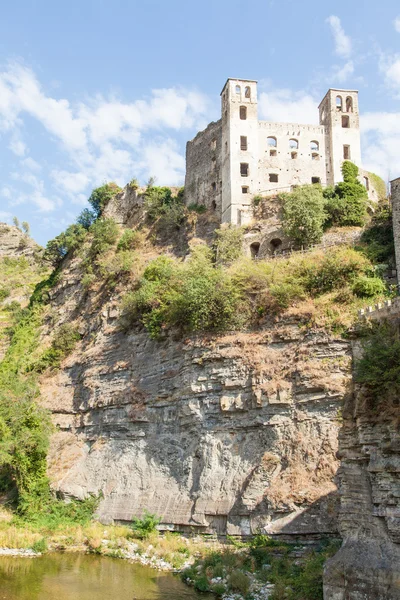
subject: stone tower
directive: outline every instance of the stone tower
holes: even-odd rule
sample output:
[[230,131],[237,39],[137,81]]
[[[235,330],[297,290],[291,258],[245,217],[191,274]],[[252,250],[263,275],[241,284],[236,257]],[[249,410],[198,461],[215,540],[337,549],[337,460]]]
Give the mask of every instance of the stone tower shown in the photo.
[[326,177],[328,185],[332,185],[342,180],[341,166],[344,160],[350,160],[355,163],[358,167],[361,167],[361,150],[360,141],[359,118],[358,92],[349,90],[329,89],[319,106],[319,112],[320,124],[325,127],[325,145]]
[[245,222],[250,209],[252,195],[249,191],[257,189],[258,183],[258,137],[257,82],[253,80],[228,79],[221,93],[222,121],[222,158],[221,162],[222,186],[222,222],[230,223],[239,225]]

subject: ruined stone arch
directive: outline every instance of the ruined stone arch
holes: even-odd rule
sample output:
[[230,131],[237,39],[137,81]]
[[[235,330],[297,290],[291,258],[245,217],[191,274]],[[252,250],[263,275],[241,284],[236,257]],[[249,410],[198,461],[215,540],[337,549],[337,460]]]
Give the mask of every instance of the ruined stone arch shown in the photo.
[[297,140],[298,139],[293,138],[289,139],[289,145],[290,149],[295,150],[297,150],[299,147],[299,141]]
[[346,112],[353,112],[353,100],[349,95],[346,99]]
[[267,144],[269,147],[273,147],[276,148],[277,146],[277,138],[273,136],[269,136],[267,139]]

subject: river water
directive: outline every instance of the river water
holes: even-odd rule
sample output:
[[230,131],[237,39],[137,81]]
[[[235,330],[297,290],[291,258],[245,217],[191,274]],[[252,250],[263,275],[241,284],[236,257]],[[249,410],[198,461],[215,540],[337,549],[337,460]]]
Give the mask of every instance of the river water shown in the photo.
[[122,560],[90,555],[65,553],[54,553],[35,558],[0,557],[0,600],[197,600],[209,600],[214,596],[198,593],[181,582],[178,577],[137,564],[132,564]]

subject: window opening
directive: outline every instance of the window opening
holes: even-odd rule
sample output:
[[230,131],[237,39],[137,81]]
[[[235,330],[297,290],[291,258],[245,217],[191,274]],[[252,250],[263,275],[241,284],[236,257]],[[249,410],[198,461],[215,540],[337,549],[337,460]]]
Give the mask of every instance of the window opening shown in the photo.
[[311,183],[314,184],[320,184],[321,181],[319,177],[312,177],[311,179]]
[[213,182],[211,188],[212,186],[212,191],[215,192],[216,190],[216,182]]
[[271,240],[270,243],[271,248],[275,251],[282,245],[282,240],[278,238],[275,238]]
[[277,139],[274,137],[271,136],[267,138],[267,145],[270,147],[277,147]]
[[254,259],[258,256],[260,248],[260,243],[258,242],[253,242],[250,246],[251,257]]
[[213,211],[215,211],[217,206],[216,202],[217,201],[213,200],[211,206]]
[[247,118],[247,107],[243,106],[241,106],[240,109],[240,119],[242,120],[246,120]]
[[319,152],[319,143],[316,141],[311,141],[310,143],[310,147],[311,151],[315,152]]
[[289,147],[292,149],[298,149],[299,145],[298,140],[294,139],[290,139],[289,142]]
[[240,136],[240,149],[243,151],[247,151],[247,136]]
[[245,97],[247,98],[251,98],[251,91],[249,86],[246,86],[245,89]]
[[274,174],[270,173],[269,176],[269,182],[277,183],[278,181],[278,174]]
[[277,155],[277,150],[275,149],[271,149],[270,152],[270,156],[272,157],[276,157]]
[[216,139],[214,139],[212,140],[210,145],[212,150],[215,150],[216,148]]
[[240,94],[241,92],[241,88],[238,84],[237,86],[236,84],[235,89],[236,94]]
[[351,159],[350,146],[348,145],[344,145],[343,148],[343,156],[344,160],[349,160]]
[[312,160],[320,160],[320,158],[319,154],[314,152],[313,154],[312,152]]
[[296,152],[291,152],[291,159],[297,159],[298,155],[298,153]]
[[350,121],[349,116],[345,115],[343,115],[342,118],[342,128],[349,128],[350,124]]
[[247,194],[249,189],[247,186],[242,186],[242,194]]
[[363,177],[363,183],[367,191],[368,189],[369,191],[369,181],[368,177]]
[[247,177],[248,175],[249,167],[248,163],[240,163],[240,173],[242,177]]
[[347,97],[346,100],[346,112],[353,112],[353,101],[351,97]]
[[337,110],[342,110],[342,102],[343,104],[342,98],[341,96],[337,96],[336,99],[336,106]]

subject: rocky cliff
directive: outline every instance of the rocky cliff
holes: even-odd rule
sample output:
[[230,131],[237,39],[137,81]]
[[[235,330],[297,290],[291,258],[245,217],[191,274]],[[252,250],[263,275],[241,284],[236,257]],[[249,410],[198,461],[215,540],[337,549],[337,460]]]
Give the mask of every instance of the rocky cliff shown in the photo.
[[[342,548],[327,564],[324,579],[324,600],[344,600],[348,598],[355,600],[394,600],[400,598],[400,422],[398,402],[389,399],[376,410],[369,408],[366,390],[357,384],[352,393],[347,396],[343,412],[343,425],[340,431],[338,455],[341,461],[338,477],[340,497],[339,529],[344,541]],[[357,339],[353,344],[353,351],[356,358],[360,356],[360,343]],[[393,327],[399,327],[399,318],[390,320]]]
[[272,321],[257,332],[175,339],[172,334],[161,341],[152,341],[143,329],[135,328],[128,333],[122,332],[119,321],[120,291],[109,292],[98,286],[89,291],[82,286],[81,257],[65,260],[61,277],[51,292],[51,309],[45,329],[50,336],[63,323],[71,323],[81,332],[82,340],[56,373],[43,375],[41,383],[42,400],[51,410],[59,430],[53,437],[49,466],[53,487],[63,496],[83,497],[90,493],[103,493],[98,515],[105,521],[128,521],[146,509],[161,516],[163,527],[235,534],[247,534],[260,530],[270,533],[311,536],[336,533],[337,495],[333,480],[338,464],[336,457],[340,406],[349,374],[350,347],[348,343],[319,329],[309,329],[294,315]]

